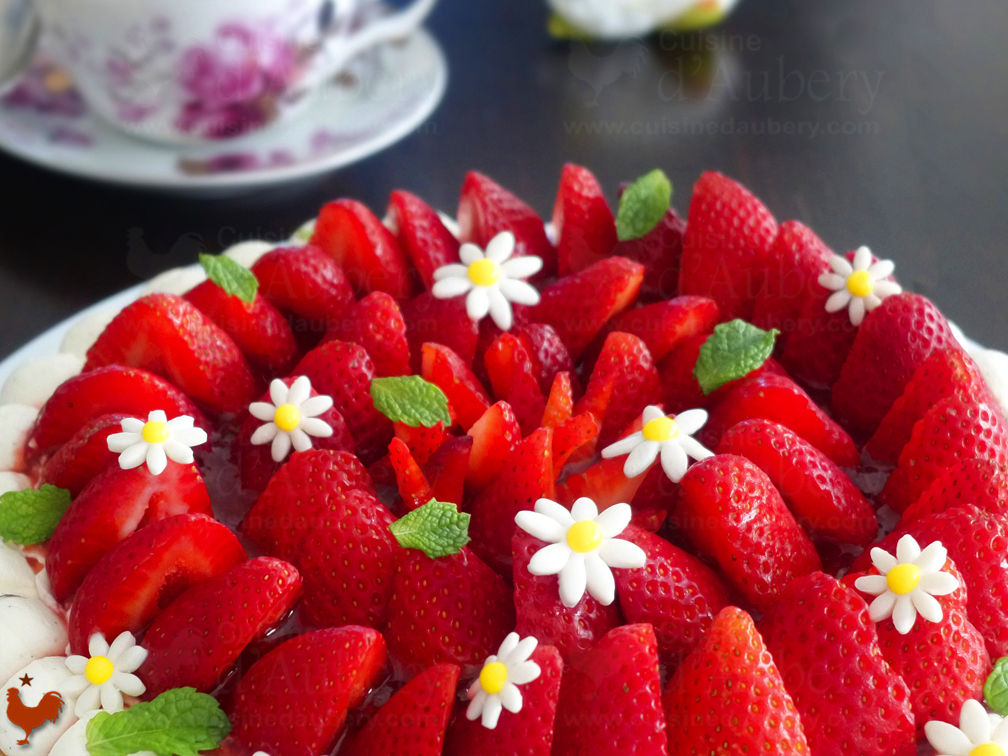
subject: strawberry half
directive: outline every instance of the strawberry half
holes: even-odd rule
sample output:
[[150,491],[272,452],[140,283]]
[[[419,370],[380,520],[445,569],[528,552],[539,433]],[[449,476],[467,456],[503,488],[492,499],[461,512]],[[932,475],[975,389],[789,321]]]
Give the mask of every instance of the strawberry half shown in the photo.
[[39,475],[39,484],[49,484],[69,490],[73,498],[77,497],[90,481],[110,464],[117,460],[117,455],[108,449],[107,440],[109,436],[122,431],[121,422],[128,416],[119,412],[100,416],[84,426],[46,462]]
[[567,372],[559,372],[555,377],[551,386],[541,425],[545,427],[556,427],[571,419],[573,414],[573,391],[571,374]]
[[485,389],[473,373],[470,367],[451,349],[440,344],[429,342],[422,345],[421,375],[424,379],[438,386],[447,396],[451,416],[467,431],[476,423],[490,405],[490,399]]
[[949,468],[922,493],[919,499],[909,506],[902,515],[901,524],[906,526],[926,515],[945,511],[965,503],[973,503],[981,510],[994,515],[1003,517],[1008,514],[1008,473],[1001,467],[989,461],[971,459]]
[[466,482],[467,489],[478,492],[484,489],[503,468],[515,447],[523,438],[514,412],[507,402],[497,402],[488,408],[483,414],[469,429],[469,434],[473,439]]
[[546,401],[540,389],[537,373],[529,353],[520,339],[509,333],[503,333],[487,350],[484,355],[484,361],[494,393],[498,398],[507,402],[514,410],[523,434],[526,435],[538,428],[545,409]]
[[151,699],[171,688],[191,687],[208,694],[218,685],[247,646],[279,622],[291,609],[301,593],[301,577],[291,564],[277,559],[261,557],[240,564],[191,588],[176,599],[158,616],[144,635],[143,644],[149,655],[138,673],[147,689],[144,697]]
[[421,467],[412,455],[407,445],[397,437],[389,444],[389,459],[395,475],[396,483],[403,505],[407,510],[412,511],[427,503],[432,497],[430,487]]
[[718,305],[712,300],[704,297],[684,296],[630,310],[615,318],[609,327],[612,331],[618,331],[635,335],[644,341],[655,362],[662,360],[677,345],[689,337],[699,334],[710,334],[719,321]]
[[614,218],[598,181],[588,169],[569,163],[562,168],[559,190],[553,212],[552,221],[556,233],[559,274],[563,276],[577,272],[610,255],[618,242]]
[[574,373],[574,365],[566,346],[555,329],[548,325],[537,323],[528,323],[515,327],[514,331],[529,354],[542,394],[548,395],[555,377],[560,372]]
[[424,475],[430,484],[431,496],[442,502],[453,502],[461,509],[463,502],[464,486],[474,441],[469,435],[461,437],[449,437],[431,456],[424,466]]
[[406,325],[413,372],[419,374],[421,366],[422,345],[428,342],[440,344],[450,349],[468,366],[472,366],[476,354],[480,331],[479,324],[468,317],[464,298],[438,299],[429,293],[424,293],[407,302],[401,303],[401,309]]
[[687,224],[671,207],[654,228],[642,237],[619,242],[612,253],[645,265],[645,278],[641,287],[641,300],[645,302],[655,302],[676,297],[678,290],[684,237]]
[[331,326],[322,343],[338,340],[357,344],[365,349],[374,361],[376,376],[389,376],[406,375],[410,373],[410,355],[405,323],[399,307],[393,297],[383,292],[372,292],[353,305]]
[[386,223],[396,237],[400,247],[411,261],[425,288],[429,291],[433,285],[433,274],[439,267],[459,261],[459,242],[444,225],[436,211],[418,197],[406,191],[398,190],[392,192],[387,210]]

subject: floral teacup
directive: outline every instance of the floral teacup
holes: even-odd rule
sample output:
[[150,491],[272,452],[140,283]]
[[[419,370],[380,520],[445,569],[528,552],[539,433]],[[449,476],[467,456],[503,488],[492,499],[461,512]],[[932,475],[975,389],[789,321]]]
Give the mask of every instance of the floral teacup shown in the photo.
[[382,41],[406,36],[421,24],[437,0],[416,0],[406,9],[390,15],[380,6],[360,0],[121,0],[34,0],[45,33],[46,49],[70,71],[79,90],[95,112],[114,125],[134,135],[163,142],[182,143],[224,139],[244,135],[291,116],[306,103],[323,82],[340,71],[354,56]]

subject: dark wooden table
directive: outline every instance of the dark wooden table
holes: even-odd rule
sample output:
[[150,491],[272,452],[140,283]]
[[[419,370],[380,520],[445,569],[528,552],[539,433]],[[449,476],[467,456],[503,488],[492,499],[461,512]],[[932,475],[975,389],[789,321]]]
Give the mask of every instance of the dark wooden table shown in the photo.
[[[779,219],[799,218],[840,251],[866,243],[880,256],[895,258],[902,283],[931,297],[970,334],[992,346],[1008,347],[1008,324],[1002,298],[1008,282],[1008,74],[1004,41],[1008,34],[1008,6],[997,0],[917,0],[810,2],[803,0],[745,0],[725,26],[701,35],[661,37],[614,46],[555,43],[545,35],[543,0],[443,0],[429,24],[449,55],[452,76],[446,100],[424,128],[380,155],[312,182],[227,200],[190,199],[83,183],[0,156],[0,355],[83,307],[161,269],[192,261],[170,253],[182,236],[195,233],[211,251],[245,238],[284,238],[327,199],[353,195],[381,213],[392,188],[408,187],[442,208],[453,209],[465,170],[479,168],[520,194],[544,214],[550,214],[561,164],[570,160],[591,167],[613,196],[620,181],[661,166],[675,182],[675,205],[685,211],[694,179],[705,169],[717,169],[738,178],[764,200]],[[144,266],[127,266],[127,230],[140,227],[153,254]]]

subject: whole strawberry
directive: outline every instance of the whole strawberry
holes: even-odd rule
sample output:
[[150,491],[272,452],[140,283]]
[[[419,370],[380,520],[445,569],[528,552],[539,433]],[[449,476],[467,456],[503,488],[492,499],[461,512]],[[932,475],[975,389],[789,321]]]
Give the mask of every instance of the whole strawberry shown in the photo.
[[1008,514],[1008,473],[1001,467],[989,461],[970,459],[948,469],[929,486],[914,503],[905,510],[901,519],[901,525],[907,526],[925,515],[941,512],[967,502],[971,502],[987,513],[1003,517]]
[[410,373],[410,356],[405,323],[400,308],[392,296],[384,292],[372,292],[354,304],[333,323],[323,339],[323,343],[337,340],[357,344],[366,350],[374,362],[376,376],[406,375]]

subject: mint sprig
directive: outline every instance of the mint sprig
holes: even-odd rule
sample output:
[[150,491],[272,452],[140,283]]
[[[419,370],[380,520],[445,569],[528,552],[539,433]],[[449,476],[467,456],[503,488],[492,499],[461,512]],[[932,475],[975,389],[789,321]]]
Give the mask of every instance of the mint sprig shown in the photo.
[[1003,657],[997,660],[991,673],[986,680],[983,690],[987,705],[992,709],[1003,716],[1008,715],[1008,657]]
[[727,383],[742,377],[762,366],[773,350],[778,330],[764,331],[740,319],[716,326],[713,333],[701,347],[693,373],[706,396]]
[[7,492],[0,496],[0,538],[27,546],[43,542],[50,538],[61,518],[71,503],[71,495],[69,491],[46,483],[39,489]]
[[215,749],[231,731],[230,723],[214,698],[189,687],[168,690],[149,702],[137,704],[129,709],[113,714],[103,711],[98,713],[88,722],[86,730],[87,750],[91,756],[124,756],[143,751],[152,751],[160,756],[198,756],[199,752]]
[[432,558],[457,554],[470,540],[468,533],[470,514],[460,513],[455,504],[431,499],[428,503],[407,514],[389,526],[390,531],[403,548],[420,550]]
[[413,427],[433,427],[440,422],[447,426],[451,424],[447,398],[440,388],[417,375],[376,378],[371,381],[370,392],[375,408],[391,420]]
[[258,290],[259,283],[255,275],[248,269],[226,255],[199,254],[199,260],[210,280],[228,294],[234,296],[247,303],[252,303]]
[[616,221],[617,236],[620,241],[627,241],[643,237],[656,227],[669,209],[672,195],[672,184],[661,170],[656,169],[638,179],[626,188],[620,199]]

